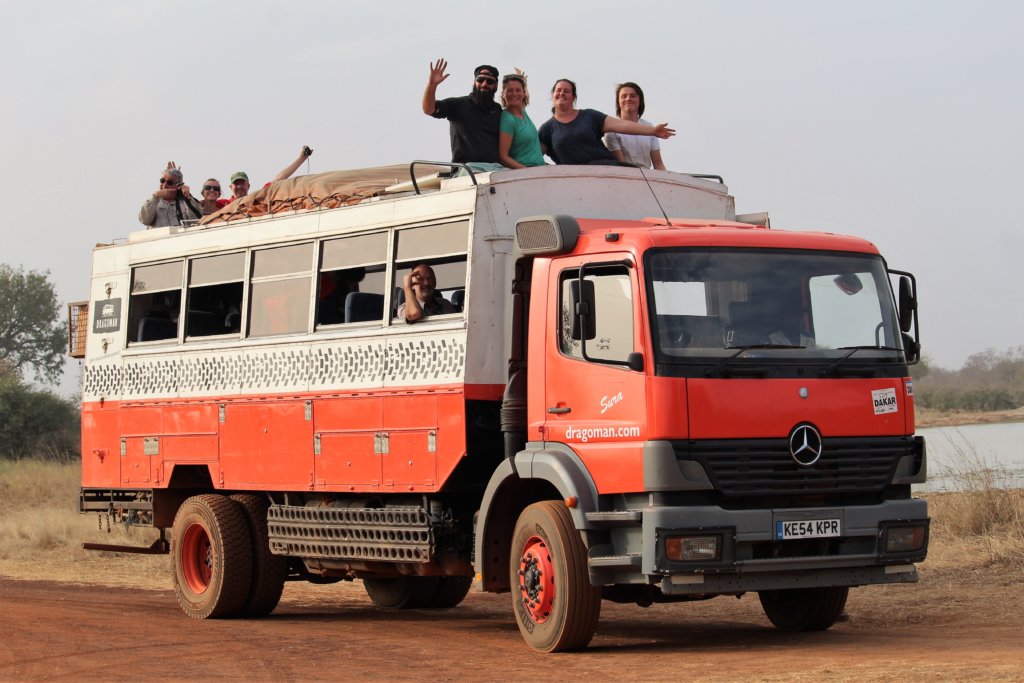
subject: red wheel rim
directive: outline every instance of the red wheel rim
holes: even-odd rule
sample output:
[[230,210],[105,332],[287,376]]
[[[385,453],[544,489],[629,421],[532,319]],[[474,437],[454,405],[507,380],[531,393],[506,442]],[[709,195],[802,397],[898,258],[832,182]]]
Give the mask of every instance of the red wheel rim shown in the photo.
[[550,616],[555,595],[554,568],[548,548],[544,539],[534,535],[526,543],[519,562],[518,579],[520,597],[527,611],[536,623],[544,623]]
[[186,529],[182,540],[181,555],[181,567],[184,580],[189,589],[196,594],[202,594],[209,586],[212,573],[213,553],[209,537],[205,528],[201,524],[193,523]]

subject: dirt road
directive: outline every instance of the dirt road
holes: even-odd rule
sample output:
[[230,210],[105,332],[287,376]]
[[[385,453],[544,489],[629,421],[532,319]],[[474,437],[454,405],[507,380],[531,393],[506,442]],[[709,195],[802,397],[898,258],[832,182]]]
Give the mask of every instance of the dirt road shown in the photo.
[[586,652],[546,656],[533,653],[521,642],[508,607],[508,596],[472,592],[461,606],[452,610],[388,612],[373,607],[358,583],[321,586],[288,584],[280,607],[268,618],[254,621],[191,621],[180,613],[172,592],[0,579],[0,610],[4,624],[0,647],[0,680],[79,679],[157,680],[161,679],[328,680],[443,680],[902,681],[1024,681],[1024,586],[1017,572],[1006,570],[985,575],[934,572],[917,585],[865,588],[852,591],[845,618],[826,633],[789,635],[773,630],[761,612],[755,595],[645,608],[605,603],[597,635]]

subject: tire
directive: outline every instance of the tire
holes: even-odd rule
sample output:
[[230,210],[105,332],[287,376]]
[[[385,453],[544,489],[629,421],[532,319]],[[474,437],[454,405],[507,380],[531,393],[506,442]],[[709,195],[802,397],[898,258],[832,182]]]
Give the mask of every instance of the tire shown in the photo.
[[364,587],[371,600],[379,607],[390,609],[414,609],[428,606],[438,592],[439,576],[402,576],[393,578],[364,579]]
[[827,587],[825,588],[810,588],[759,592],[759,598],[765,614],[775,627],[781,630],[792,632],[825,630],[832,626],[843,612],[848,597],[849,587]]
[[248,525],[241,507],[234,501],[220,495],[206,494],[188,498],[178,510],[173,524],[171,558],[174,589],[180,606],[189,617],[196,619],[232,617],[240,613],[248,597],[252,574],[252,547]]
[[510,561],[510,576],[513,611],[521,634],[529,646],[539,652],[559,652],[584,648],[592,639],[600,616],[601,589],[590,585],[586,549],[567,509],[562,502],[544,501],[529,506],[520,515],[513,534]]
[[472,587],[474,576],[444,576],[439,578],[437,590],[425,607],[440,609],[454,608],[462,602]]
[[252,578],[247,600],[240,613],[244,617],[262,617],[271,613],[277,605],[281,597],[288,572],[287,557],[270,553],[268,536],[267,513],[269,503],[265,497],[253,494],[237,494],[230,497],[241,507],[247,522],[252,544]]

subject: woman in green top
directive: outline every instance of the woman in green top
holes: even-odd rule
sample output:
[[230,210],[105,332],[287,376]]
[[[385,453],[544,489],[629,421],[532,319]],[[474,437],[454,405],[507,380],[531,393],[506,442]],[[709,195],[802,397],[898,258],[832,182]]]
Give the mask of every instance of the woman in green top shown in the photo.
[[502,164],[510,169],[545,165],[536,127],[535,127],[524,108],[530,103],[524,75],[517,73],[507,75],[503,78],[501,100],[504,109],[501,115],[499,142],[499,157]]

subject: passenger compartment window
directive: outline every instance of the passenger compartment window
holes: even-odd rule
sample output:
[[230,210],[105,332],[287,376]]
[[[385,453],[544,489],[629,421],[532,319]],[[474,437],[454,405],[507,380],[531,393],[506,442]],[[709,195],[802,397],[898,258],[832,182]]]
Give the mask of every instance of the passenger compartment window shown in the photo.
[[386,289],[386,269],[388,238],[387,232],[382,232],[323,241],[319,273],[317,312],[317,326],[359,322],[383,321]]
[[189,338],[228,334],[236,334],[240,331],[242,306],[245,256],[244,252],[191,259],[189,278],[185,335]]
[[310,308],[313,256],[313,243],[257,250],[253,252],[253,262],[249,318],[249,336],[254,337],[288,334],[304,333],[308,331]]
[[132,270],[132,284],[129,308],[128,341],[132,343],[177,339],[180,319],[183,269],[183,260],[137,267]]
[[436,280],[436,291],[455,313],[462,313],[465,303],[469,221],[457,221],[448,223],[403,229],[396,233],[396,259],[392,316],[398,317],[405,298],[403,286],[405,276],[421,263],[429,266],[434,272]]

